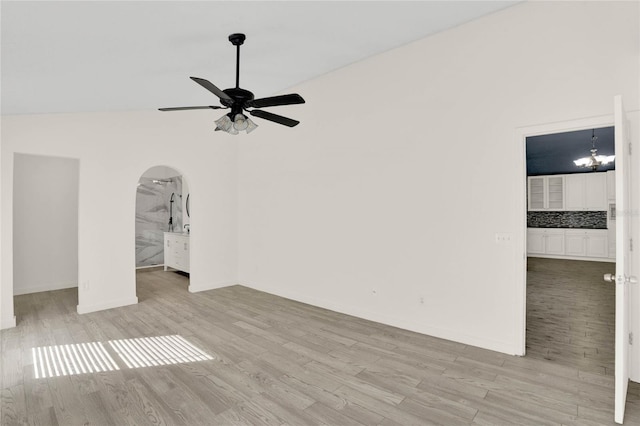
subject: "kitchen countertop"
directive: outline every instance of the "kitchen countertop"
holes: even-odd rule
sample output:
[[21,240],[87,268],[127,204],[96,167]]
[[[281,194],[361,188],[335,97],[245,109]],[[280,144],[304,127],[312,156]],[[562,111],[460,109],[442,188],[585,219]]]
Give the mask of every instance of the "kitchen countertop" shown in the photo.
[[606,226],[605,228],[593,226],[550,226],[538,225],[540,226],[528,227],[530,229],[594,229],[607,230]]

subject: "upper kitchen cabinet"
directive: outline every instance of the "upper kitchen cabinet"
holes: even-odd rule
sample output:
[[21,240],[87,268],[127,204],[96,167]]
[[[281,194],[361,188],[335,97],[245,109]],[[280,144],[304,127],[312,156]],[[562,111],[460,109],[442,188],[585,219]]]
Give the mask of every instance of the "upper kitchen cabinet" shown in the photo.
[[528,177],[528,211],[555,210],[563,210],[565,207],[565,176],[559,175],[557,176],[540,176]]
[[581,210],[594,211],[607,211],[608,191],[607,173],[584,173],[568,175],[565,176],[565,209],[575,211]]

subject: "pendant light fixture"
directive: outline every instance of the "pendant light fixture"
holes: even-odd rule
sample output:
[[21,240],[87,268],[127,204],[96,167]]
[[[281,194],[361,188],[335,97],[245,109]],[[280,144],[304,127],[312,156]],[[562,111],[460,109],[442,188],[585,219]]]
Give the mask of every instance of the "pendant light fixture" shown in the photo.
[[595,147],[595,143],[597,139],[595,135],[595,129],[592,129],[592,139],[591,137],[592,144],[591,155],[586,157],[581,158],[574,161],[576,166],[585,168],[589,168],[593,171],[597,170],[598,167],[602,165],[606,165],[613,162],[615,158],[615,155],[611,155],[607,156],[603,155],[597,155],[597,150]]

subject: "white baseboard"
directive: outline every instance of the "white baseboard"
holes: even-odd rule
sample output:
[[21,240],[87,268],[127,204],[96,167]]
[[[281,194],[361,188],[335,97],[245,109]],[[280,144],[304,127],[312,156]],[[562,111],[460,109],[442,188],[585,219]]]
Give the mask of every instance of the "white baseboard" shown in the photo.
[[136,265],[136,270],[140,270],[152,268],[157,268],[164,267],[164,264],[155,264],[155,265],[137,266]]
[[12,317],[2,318],[0,321],[0,330],[2,329],[6,329],[16,327],[16,317],[14,316]]
[[71,283],[58,283],[48,284],[33,286],[29,286],[21,288],[14,287],[14,295],[20,295],[50,291],[72,288],[78,288],[78,282],[73,282]]
[[193,293],[210,290],[237,285],[238,283],[234,281],[230,281],[226,282],[221,282],[221,283],[206,285],[208,284],[196,286],[192,284],[190,284],[188,288],[189,292]]
[[103,310],[126,306],[136,304],[139,302],[137,297],[132,298],[126,298],[114,300],[97,304],[91,305],[77,305],[77,310],[78,314],[84,314]]
[[609,257],[590,257],[574,256],[556,255],[544,254],[540,254],[534,253],[536,254],[527,254],[527,257],[546,258],[551,259],[574,260],[587,261],[604,262],[615,263],[616,259]]
[[284,291],[266,286],[261,286],[244,283],[240,285],[279,296],[348,315],[411,331],[430,336],[491,350],[511,355],[518,355],[514,350],[514,346],[513,342],[497,341],[467,334],[454,330],[437,327],[433,327],[423,324],[418,324],[411,321],[406,321],[400,318],[392,317],[352,306],[345,305],[331,301],[310,297],[296,292]]

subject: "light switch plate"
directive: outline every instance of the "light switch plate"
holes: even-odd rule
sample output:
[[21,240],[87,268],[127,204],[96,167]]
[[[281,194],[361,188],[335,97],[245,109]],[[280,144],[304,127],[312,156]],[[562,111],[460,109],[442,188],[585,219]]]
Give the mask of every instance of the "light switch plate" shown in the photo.
[[495,236],[495,240],[497,244],[510,244],[512,240],[512,234],[510,233],[496,233]]

